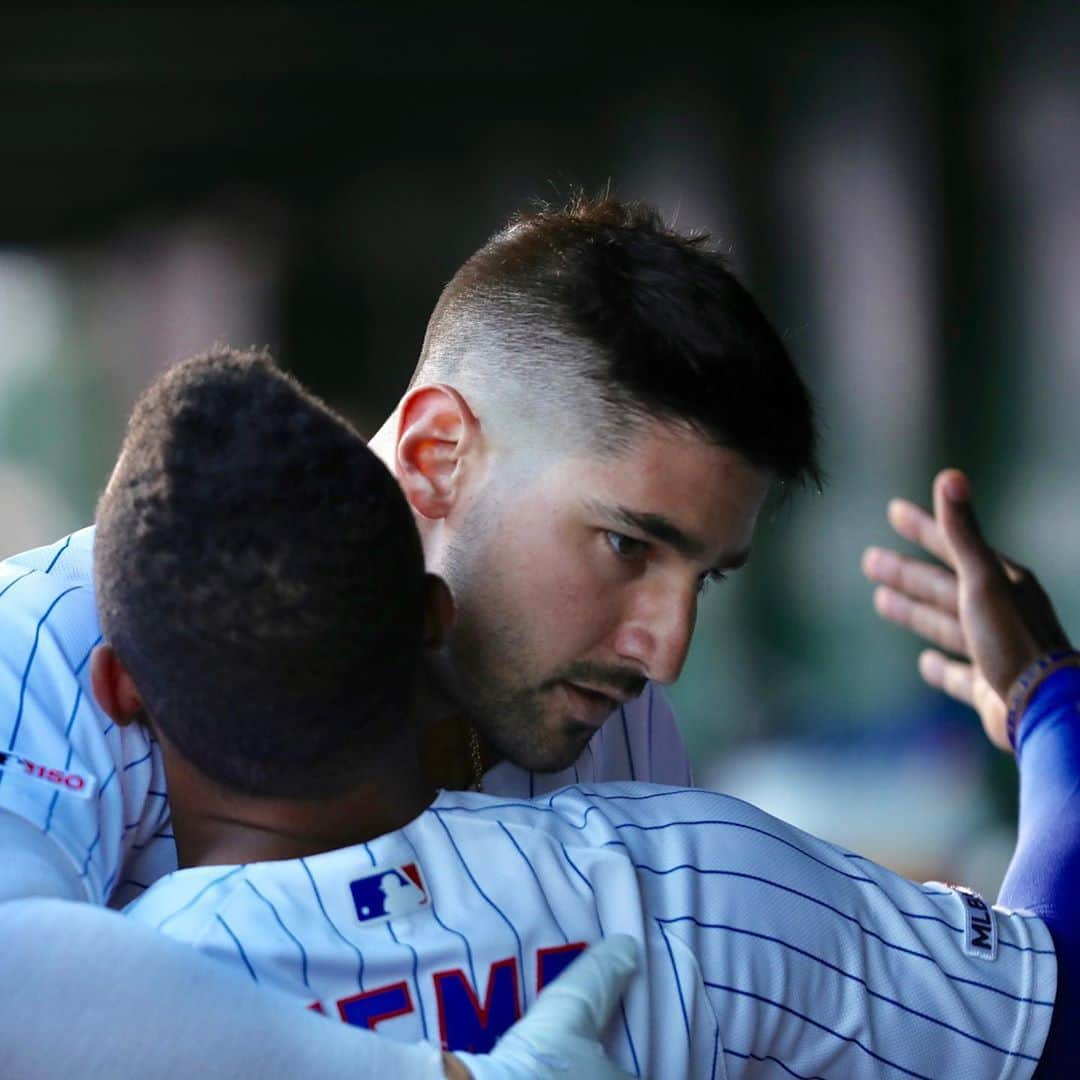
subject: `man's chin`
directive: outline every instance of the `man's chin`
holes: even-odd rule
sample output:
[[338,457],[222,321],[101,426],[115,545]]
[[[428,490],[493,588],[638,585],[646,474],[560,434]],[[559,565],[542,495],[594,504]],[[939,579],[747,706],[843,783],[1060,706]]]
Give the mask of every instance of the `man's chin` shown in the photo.
[[563,720],[558,722],[558,730],[553,733],[548,733],[543,745],[530,747],[527,754],[528,762],[522,766],[534,772],[545,773],[555,773],[571,768],[584,751],[596,729],[572,720]]

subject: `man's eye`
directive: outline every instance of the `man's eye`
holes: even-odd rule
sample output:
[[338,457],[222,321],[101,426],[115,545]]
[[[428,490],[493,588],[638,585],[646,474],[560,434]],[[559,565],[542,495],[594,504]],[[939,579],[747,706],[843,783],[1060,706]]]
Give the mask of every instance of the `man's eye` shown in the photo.
[[710,584],[719,584],[723,582],[727,579],[727,573],[715,570],[704,574],[700,577],[698,587],[698,595],[701,596],[706,592]]
[[646,552],[649,545],[645,542],[614,531],[607,531],[606,536],[611,548],[620,558],[629,559],[638,558]]

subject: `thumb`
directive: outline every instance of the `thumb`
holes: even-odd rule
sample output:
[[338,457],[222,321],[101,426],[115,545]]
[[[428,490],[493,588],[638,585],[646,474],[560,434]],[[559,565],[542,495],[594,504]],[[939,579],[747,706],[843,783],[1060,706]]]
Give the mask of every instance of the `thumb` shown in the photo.
[[639,948],[634,938],[623,933],[608,937],[591,947],[574,961],[557,979],[540,994],[529,1015],[538,1021],[557,1020],[561,1027],[591,1039],[596,1039],[607,1023],[638,964]]
[[999,569],[998,561],[994,552],[983,538],[971,502],[969,481],[963,473],[956,469],[946,469],[939,473],[935,479],[933,489],[935,518],[952,555],[957,570],[962,573],[980,564],[985,568]]

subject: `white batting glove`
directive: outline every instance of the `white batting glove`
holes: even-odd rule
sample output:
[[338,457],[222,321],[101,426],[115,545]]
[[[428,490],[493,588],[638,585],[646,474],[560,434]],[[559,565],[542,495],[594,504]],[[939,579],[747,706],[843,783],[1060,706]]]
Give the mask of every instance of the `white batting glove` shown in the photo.
[[631,1080],[631,1075],[621,1069],[607,1056],[599,1038],[638,964],[639,948],[634,938],[618,933],[590,947],[541,993],[529,1011],[505,1033],[488,1055],[475,1055],[458,1052],[454,1054],[469,1070],[475,1080],[565,1080],[569,1077],[587,1077],[591,1080]]

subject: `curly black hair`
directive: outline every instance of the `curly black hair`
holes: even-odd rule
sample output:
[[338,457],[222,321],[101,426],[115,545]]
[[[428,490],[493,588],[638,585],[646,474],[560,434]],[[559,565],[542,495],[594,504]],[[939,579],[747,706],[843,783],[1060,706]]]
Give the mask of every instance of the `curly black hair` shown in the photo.
[[412,515],[395,480],[351,426],[274,365],[268,354],[217,348],[171,368],[149,388],[133,410],[116,470],[98,505],[94,555],[97,598],[104,634],[133,676],[150,718],[195,767],[228,789],[269,796],[309,797],[345,789],[374,759],[373,750],[399,726],[408,702],[423,635],[423,557]]

